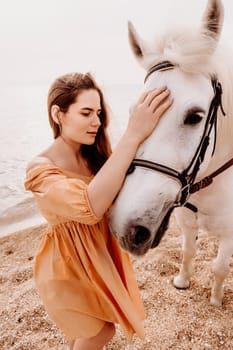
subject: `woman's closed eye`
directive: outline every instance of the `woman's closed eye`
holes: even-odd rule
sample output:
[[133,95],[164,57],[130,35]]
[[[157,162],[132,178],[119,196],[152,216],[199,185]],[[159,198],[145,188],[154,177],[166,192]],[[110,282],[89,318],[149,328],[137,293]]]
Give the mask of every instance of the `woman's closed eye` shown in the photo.
[[86,117],[94,115],[92,114],[95,113],[98,118],[101,118],[102,116],[102,110],[100,110],[96,112],[95,111],[90,109],[89,111],[89,109],[87,110],[81,111],[81,115],[85,116]]
[[82,112],[81,115],[88,117],[90,114],[90,112]]

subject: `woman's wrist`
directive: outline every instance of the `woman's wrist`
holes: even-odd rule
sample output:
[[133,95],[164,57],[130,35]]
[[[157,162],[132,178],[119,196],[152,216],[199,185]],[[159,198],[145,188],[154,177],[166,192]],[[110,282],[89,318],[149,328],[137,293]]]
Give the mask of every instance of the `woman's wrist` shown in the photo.
[[142,141],[142,139],[141,135],[137,135],[136,133],[131,133],[133,132],[127,129],[124,133],[122,137],[124,140],[128,145],[129,146],[135,148],[136,151]]

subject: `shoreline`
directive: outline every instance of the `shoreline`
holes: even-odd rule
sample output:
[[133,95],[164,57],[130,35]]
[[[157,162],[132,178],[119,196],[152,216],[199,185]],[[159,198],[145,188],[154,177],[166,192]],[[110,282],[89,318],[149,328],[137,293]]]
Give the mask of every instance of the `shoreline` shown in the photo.
[[33,229],[45,224],[46,226],[46,221],[40,215],[36,214],[27,219],[26,217],[26,219],[19,222],[15,222],[9,223],[4,225],[0,223],[0,239],[6,237],[13,235],[22,233],[22,231]]
[[34,197],[31,195],[23,198],[18,202],[3,210],[0,219],[0,238],[13,234],[16,232],[20,231],[37,226],[46,222],[40,213],[35,201]]

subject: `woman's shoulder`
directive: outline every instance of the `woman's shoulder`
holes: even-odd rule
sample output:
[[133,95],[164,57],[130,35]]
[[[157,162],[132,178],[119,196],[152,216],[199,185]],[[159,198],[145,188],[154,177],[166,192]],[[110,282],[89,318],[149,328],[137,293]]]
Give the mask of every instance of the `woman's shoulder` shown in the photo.
[[50,158],[44,155],[37,155],[28,163],[26,168],[26,172],[28,172],[34,168],[45,165],[55,166],[55,165]]
[[26,174],[24,183],[25,185],[25,189],[28,190],[34,191],[39,182],[40,184],[42,179],[44,179],[52,175],[59,175],[60,177],[61,173],[60,171],[54,164],[50,158],[43,156],[39,155],[35,157],[28,163],[28,164],[26,168]]

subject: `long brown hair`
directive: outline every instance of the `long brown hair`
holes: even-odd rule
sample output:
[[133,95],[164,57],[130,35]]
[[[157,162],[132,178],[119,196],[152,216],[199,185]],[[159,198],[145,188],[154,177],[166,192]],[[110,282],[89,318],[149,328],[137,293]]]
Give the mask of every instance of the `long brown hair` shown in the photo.
[[69,73],[57,78],[49,89],[47,103],[49,120],[55,140],[61,133],[60,126],[53,119],[51,113],[51,107],[56,104],[62,112],[66,113],[70,105],[74,103],[77,97],[83,90],[93,89],[99,92],[101,108],[101,125],[99,128],[95,141],[93,145],[82,145],[81,149],[82,155],[87,161],[90,168],[94,175],[100,169],[111,153],[111,147],[107,131],[107,127],[109,123],[109,112],[102,91],[90,73],[83,74],[81,73]]

